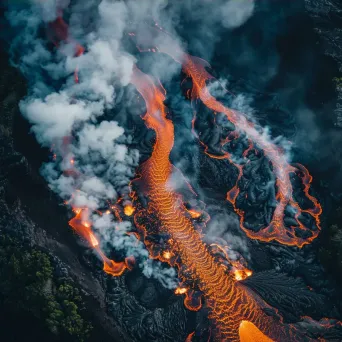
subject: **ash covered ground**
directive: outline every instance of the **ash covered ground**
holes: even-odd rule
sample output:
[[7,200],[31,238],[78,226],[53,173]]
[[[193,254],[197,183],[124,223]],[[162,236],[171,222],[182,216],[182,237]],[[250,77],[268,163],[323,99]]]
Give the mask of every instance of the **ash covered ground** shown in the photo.
[[[188,80],[180,85],[184,77],[178,64],[167,57],[149,53],[138,55],[131,40],[124,41],[128,51],[136,54],[138,68],[159,78],[166,90],[166,104],[175,127],[175,143],[170,157],[172,162],[190,182],[211,218],[205,229],[207,242],[220,242],[222,238],[244,257],[253,275],[242,281],[279,312],[287,323],[297,322],[305,315],[317,320],[326,317],[342,320],[340,283],[341,257],[338,225],[341,205],[341,135],[339,124],[340,57],[337,44],[330,44],[340,31],[338,4],[327,3],[320,5],[315,2],[262,1],[257,4],[248,18],[232,27],[223,18],[217,25],[210,16],[204,17],[200,8],[189,15],[192,4],[188,1],[180,11],[174,30],[187,44],[188,52],[209,60],[215,77],[224,83],[229,93],[217,90],[219,98],[251,116],[263,127],[269,127],[273,138],[282,136],[293,143],[290,151],[291,159],[306,166],[313,177],[311,193],[319,200],[323,208],[321,219],[322,232],[312,243],[301,248],[285,246],[274,241],[267,243],[249,239],[239,227],[239,219],[230,203],[226,199],[226,193],[235,185],[238,170],[229,162],[208,157],[192,133],[193,108],[185,96],[192,83]],[[1,101],[1,234],[17,239],[22,248],[37,248],[48,255],[55,270],[53,277],[57,289],[61,277],[82,290],[86,310],[81,314],[95,326],[86,339],[141,341],[184,341],[191,332],[196,331],[193,341],[207,340],[210,325],[206,311],[192,312],[184,307],[183,298],[175,295],[163,278],[169,266],[152,267],[151,276],[146,269],[137,267],[117,278],[103,273],[101,262],[86,244],[80,244],[68,225],[71,214],[62,204],[62,200],[51,191],[41,173],[41,164],[52,161],[49,147],[42,148],[30,132],[30,125],[21,115],[18,105],[28,92],[30,84],[19,72],[8,64],[12,57],[8,37],[4,37],[2,53]],[[139,151],[139,165],[152,154],[155,138],[152,130],[147,130],[140,116],[145,108],[135,100],[136,92],[129,86],[123,89],[118,88],[114,107],[105,110],[104,119],[117,121],[130,137],[129,148]],[[272,210],[272,192],[264,192],[262,186],[271,171],[265,159],[256,157],[243,175],[241,181],[242,195],[237,200],[240,206],[250,213],[251,230],[265,223]],[[196,108],[198,115],[195,127],[210,150],[215,152],[227,127],[213,122],[208,111],[199,104]],[[23,321],[32,314],[29,307],[11,311],[6,304],[6,293],[2,293],[1,303],[10,314],[3,325],[4,339],[10,341],[22,337],[19,332],[14,333],[16,318],[23,314]],[[35,332],[44,327],[35,340],[59,340],[64,334],[46,331],[44,318],[35,311]],[[124,257],[109,240],[104,242],[104,248],[110,257]],[[341,333],[337,327],[326,336],[327,340],[341,341]],[[243,151],[245,142],[242,138],[232,148],[236,151]],[[66,333],[66,339],[78,341],[81,337]],[[88,14],[96,7],[94,2],[87,2]],[[327,23],[329,13],[337,18]],[[82,13],[76,1],[73,8]],[[65,13],[72,18],[72,11]],[[5,20],[2,27],[9,27]]]

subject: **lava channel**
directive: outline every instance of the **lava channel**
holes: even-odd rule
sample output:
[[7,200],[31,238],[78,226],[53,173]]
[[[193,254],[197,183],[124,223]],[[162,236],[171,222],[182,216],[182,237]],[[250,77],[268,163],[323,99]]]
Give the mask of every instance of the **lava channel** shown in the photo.
[[[234,164],[239,169],[239,175],[236,184],[227,194],[227,200],[231,202],[235,211],[240,216],[240,226],[249,238],[267,242],[274,240],[284,245],[301,247],[312,242],[318,235],[320,231],[320,216],[322,212],[322,208],[317,199],[310,195],[309,191],[312,178],[307,169],[303,166],[299,164],[295,167],[289,164],[283,150],[268,139],[261,133],[257,130],[253,122],[249,121],[243,113],[231,109],[225,106],[214,97],[210,93],[207,82],[215,78],[205,69],[211,66],[204,60],[197,57],[186,54],[174,39],[157,24],[155,27],[159,36],[158,42],[162,42],[158,46],[144,50],[138,44],[137,46],[140,51],[159,52],[165,53],[181,64],[185,74],[192,79],[193,84],[191,92],[188,93],[192,100],[200,100],[209,109],[215,114],[222,113],[226,116],[228,120],[234,124],[237,132],[245,134],[251,143],[259,147],[272,165],[276,180],[276,185],[277,189],[276,198],[277,204],[272,217],[270,224],[256,232],[249,229],[244,226],[244,211],[236,207],[236,200],[240,191],[238,185],[240,179],[243,173],[242,165]],[[304,187],[304,194],[308,200],[312,202],[312,208],[306,209],[301,209],[298,203],[294,200],[292,186],[290,178],[290,173],[297,173],[302,180]],[[295,219],[301,232],[300,236],[296,235],[297,226],[286,227],[284,223],[284,214],[287,206],[291,206],[296,210]],[[299,217],[303,213],[307,213],[314,219],[316,226],[316,231],[305,226],[300,222]],[[225,152],[222,158],[231,160],[229,153]],[[136,33],[131,33],[130,36],[134,38]]]
[[[291,324],[284,324],[281,317],[257,295],[235,280],[234,275],[230,274],[227,269],[217,262],[202,239],[201,235],[195,228],[191,218],[183,205],[181,196],[169,187],[168,183],[173,167],[169,158],[174,142],[174,127],[172,121],[167,118],[167,111],[163,102],[165,98],[165,90],[149,76],[135,67],[133,71],[131,82],[145,100],[147,111],[143,118],[147,127],[155,131],[155,141],[151,157],[140,166],[138,178],[132,182],[132,189],[138,188],[141,196],[142,191],[148,200],[135,214],[136,225],[142,230],[146,242],[155,222],[148,223],[149,218],[154,217],[158,223],[158,230],[160,234],[168,237],[167,243],[169,252],[177,257],[176,262],[169,258],[163,258],[163,253],[156,253],[153,244],[146,244],[151,256],[167,262],[178,267],[180,279],[187,281],[191,280],[198,288],[205,300],[205,304],[209,311],[209,317],[215,327],[214,336],[214,341],[312,341]],[[185,297],[185,304],[189,309],[189,296]],[[143,217],[147,223],[140,224]],[[132,192],[137,203],[136,193]]]

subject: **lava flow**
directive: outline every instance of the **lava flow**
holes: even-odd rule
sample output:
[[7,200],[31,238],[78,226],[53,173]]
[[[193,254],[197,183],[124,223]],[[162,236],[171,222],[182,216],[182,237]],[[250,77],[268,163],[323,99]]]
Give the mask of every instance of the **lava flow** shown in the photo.
[[[310,185],[312,178],[306,168],[299,164],[296,168],[289,164],[283,151],[258,131],[253,123],[247,119],[245,115],[239,112],[226,107],[212,96],[207,85],[208,81],[215,78],[205,69],[211,66],[207,62],[199,58],[186,54],[177,43],[164,31],[156,24],[158,34],[162,34],[163,43],[152,49],[146,50],[152,52],[158,51],[168,55],[181,64],[186,75],[192,79],[193,84],[191,94],[191,100],[199,100],[214,113],[223,113],[229,121],[233,123],[238,133],[244,133],[250,141],[263,151],[268,160],[271,162],[276,179],[277,192],[276,197],[277,204],[272,217],[270,224],[256,232],[249,229],[244,226],[244,211],[236,207],[236,200],[240,191],[238,185],[240,179],[243,173],[243,169],[242,165],[234,164],[239,170],[239,175],[236,184],[227,194],[227,198],[233,205],[236,212],[240,217],[240,225],[243,230],[250,238],[268,242],[275,240],[285,245],[301,247],[313,241],[318,235],[320,231],[320,215],[322,211],[321,207],[317,200],[309,194]],[[301,209],[298,203],[293,199],[292,188],[290,177],[290,173],[297,173],[302,179],[304,187],[304,193],[307,199],[313,204],[312,208],[306,209]],[[284,223],[284,213],[288,206],[292,206],[296,211],[295,218],[298,228],[294,226],[286,227]],[[307,213],[314,219],[316,226],[316,230],[312,230],[301,223],[298,217],[303,213]],[[223,150],[223,156],[219,157],[221,159],[231,159],[229,153]],[[296,229],[302,230],[299,237],[296,233]],[[206,153],[211,157],[218,158],[218,157]],[[142,49],[138,46],[139,51],[146,51]],[[207,152],[207,148],[205,145],[205,151]]]
[[[133,215],[138,229],[140,229],[151,257],[178,267],[179,277],[184,285],[177,292],[185,295],[184,305],[191,310],[199,310],[202,304],[202,295],[209,312],[209,316],[215,328],[214,335],[215,341],[306,341],[312,341],[293,325],[283,323],[281,317],[257,295],[238,281],[249,275],[247,271],[238,269],[233,273],[224,265],[217,260],[209,248],[202,240],[202,236],[195,226],[194,221],[202,215],[185,207],[182,196],[169,187],[169,180],[174,169],[169,159],[174,142],[174,127],[172,121],[167,118],[167,111],[164,105],[165,91],[161,85],[135,67],[131,81],[146,102],[147,111],[143,118],[147,127],[155,131],[155,141],[151,157],[141,165],[139,172],[140,177],[132,182],[132,187],[140,190],[132,193],[134,205],[126,205],[124,212],[127,216]],[[187,74],[193,78],[194,84],[192,95],[194,99],[198,97],[213,111],[225,113],[239,130],[245,131],[251,140],[264,150],[266,155],[272,162],[277,178],[279,209],[274,215],[273,226],[278,223],[276,234],[270,237],[284,243],[301,245],[308,242],[295,241],[294,236],[286,238],[281,229],[281,222],[286,203],[292,202],[292,192],[288,173],[294,171],[287,163],[274,145],[265,145],[256,129],[239,113],[229,110],[213,98],[206,87],[206,82],[210,77],[200,60],[182,53],[176,50],[174,57],[181,62]],[[131,265],[129,258],[123,262],[117,263],[107,258],[99,247],[100,243],[92,231],[87,208],[74,208],[76,215],[68,224],[93,247],[104,262],[104,271],[115,276],[120,274]],[[49,27],[54,30],[57,41],[68,40],[68,33],[62,19],[60,17]],[[313,201],[308,192],[311,179],[302,168],[306,195]],[[72,161],[70,169],[64,172],[72,177],[81,177]],[[140,202],[138,197],[145,195],[147,199],[144,204]],[[308,212],[318,218],[320,210]],[[158,244],[153,239],[153,233],[158,234]],[[76,71],[74,81],[78,83],[78,75]]]
[[[183,204],[181,195],[169,188],[168,184],[173,168],[169,158],[174,142],[174,129],[172,121],[167,118],[167,111],[163,102],[165,98],[165,90],[150,77],[135,67],[133,73],[131,82],[142,96],[146,104],[147,111],[143,118],[147,127],[155,131],[155,142],[151,157],[139,167],[139,177],[132,182],[132,188],[141,190],[133,192],[133,197],[139,206],[138,195],[144,194],[148,200],[146,206],[141,205],[135,216],[135,221],[144,236],[145,243],[152,257],[162,260],[178,267],[180,279],[187,283],[191,281],[195,284],[205,299],[206,306],[209,310],[209,316],[215,327],[215,341],[311,341],[293,326],[284,324],[280,316],[259,297],[236,280],[221,263],[217,262],[202,239],[201,235],[195,228],[191,217]],[[162,248],[148,240],[154,230],[161,236],[165,236],[164,245],[170,254],[177,257],[164,258]],[[198,300],[196,308],[191,301],[196,292],[183,287],[177,292],[186,294],[185,304],[188,308],[199,309],[202,301]]]
[[69,221],[69,225],[82,237],[88,242],[90,246],[94,248],[103,261],[103,270],[107,273],[113,276],[118,276],[122,274],[127,268],[131,269],[130,259],[126,258],[125,262],[116,262],[106,257],[102,250],[100,249],[98,240],[95,236],[91,229],[91,224],[87,218],[88,214],[88,210],[74,209],[76,215],[73,219]]

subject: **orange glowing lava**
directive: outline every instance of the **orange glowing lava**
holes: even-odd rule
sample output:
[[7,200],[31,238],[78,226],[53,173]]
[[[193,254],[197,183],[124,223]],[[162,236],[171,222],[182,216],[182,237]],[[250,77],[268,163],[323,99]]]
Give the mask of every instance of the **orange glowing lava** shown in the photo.
[[[243,173],[242,165],[234,164],[238,169],[239,175],[236,184],[227,194],[227,198],[233,205],[236,212],[240,217],[240,225],[242,229],[250,238],[268,242],[275,240],[285,245],[301,247],[313,241],[318,235],[320,231],[320,215],[322,211],[321,207],[317,200],[309,194],[310,185],[312,178],[306,169],[302,165],[298,165],[296,169],[288,163],[285,155],[281,149],[269,140],[265,138],[263,134],[258,131],[252,122],[248,120],[244,114],[226,107],[213,96],[210,93],[207,82],[215,78],[205,69],[211,67],[208,63],[200,58],[189,55],[185,53],[175,40],[157,25],[156,25],[158,33],[163,37],[164,44],[147,51],[158,51],[167,54],[182,65],[184,73],[192,79],[193,84],[191,92],[191,100],[199,100],[216,115],[217,113],[221,113],[225,114],[228,120],[234,124],[237,132],[246,134],[250,142],[250,146],[246,152],[246,157],[253,144],[261,149],[272,165],[274,174],[276,178],[277,195],[276,193],[277,206],[274,211],[270,224],[257,232],[250,230],[244,226],[244,222],[245,218],[244,211],[236,207],[236,200],[240,191],[238,185],[240,179]],[[305,210],[301,209],[298,203],[293,199],[292,192],[292,186],[290,178],[290,173],[300,173],[305,187],[304,193],[311,202],[313,207]],[[285,227],[284,220],[284,214],[288,205],[292,206],[297,212],[295,216],[298,225],[298,229],[307,234],[296,235],[296,226]],[[301,213],[306,213],[314,218],[317,229],[313,230],[305,226],[298,220]],[[214,158],[225,159],[230,159],[230,154],[223,150],[223,155],[218,157],[206,153]],[[204,151],[208,152],[206,146]]]
[[273,342],[273,340],[272,340],[266,336],[252,323],[248,321],[242,321],[239,327],[239,330],[240,342]]
[[193,333],[190,333],[187,337],[185,342],[192,342],[192,339],[195,334],[195,332],[191,332]]
[[88,220],[88,210],[84,209],[85,210],[79,209],[75,209],[76,216],[69,221],[69,225],[73,228],[75,232],[88,242],[91,247],[93,247],[102,260],[104,264],[103,268],[105,272],[114,276],[118,276],[122,274],[128,266],[127,267],[127,262],[116,262],[106,257],[103,252],[100,248],[98,239],[95,236],[91,229],[91,224]]
[[187,288],[186,288],[179,287],[173,292],[177,295],[185,294],[188,290]]
[[[136,203],[139,209],[135,215],[135,223],[143,233],[146,245],[152,257],[157,258],[162,258],[159,249],[145,239],[149,234],[149,230],[153,228],[153,222],[149,223],[143,220],[155,218],[160,233],[166,233],[171,237],[168,241],[171,251],[181,259],[175,263],[170,261],[170,264],[178,266],[180,279],[187,282],[191,280],[197,284],[201,293],[197,293],[193,290],[185,291],[184,305],[191,310],[198,310],[201,306],[201,294],[205,298],[210,317],[215,327],[215,341],[240,341],[239,329],[242,321],[250,322],[265,335],[279,341],[311,341],[305,337],[291,325],[283,324],[281,318],[275,313],[272,317],[263,310],[270,307],[259,297],[234,279],[233,275],[214,258],[203,241],[201,235],[195,228],[182,202],[182,197],[167,186],[173,167],[169,159],[174,141],[174,131],[173,124],[166,116],[167,112],[163,102],[165,98],[165,91],[158,83],[135,67],[133,71],[131,82],[145,100],[147,111],[143,118],[148,128],[154,130],[156,136],[152,154],[150,158],[140,166],[139,177],[132,182],[133,189],[139,189],[146,194],[149,200],[146,208]],[[176,289],[176,293],[180,293],[182,289]],[[134,191],[133,196],[136,201],[136,195]]]
[[134,212],[135,210],[133,206],[129,204],[127,205],[125,205],[124,208],[124,214],[127,216],[131,216]]
[[239,281],[243,280],[252,275],[252,272],[249,270],[235,270],[234,273],[235,280]]
[[200,217],[201,217],[202,213],[193,209],[189,209],[186,211],[188,211],[192,218],[196,219]]
[[[135,67],[133,71],[131,82],[145,100],[147,111],[143,118],[148,128],[155,132],[155,140],[151,157],[141,165],[138,173],[139,177],[132,182],[134,204],[124,206],[124,212],[126,216],[134,215],[134,220],[144,239],[145,244],[152,258],[158,259],[178,268],[181,283],[187,285],[176,288],[175,293],[185,296],[184,305],[190,310],[200,310],[203,296],[209,317],[215,328],[214,341],[293,341],[312,341],[290,324],[284,324],[280,316],[257,295],[236,280],[250,275],[250,270],[237,267],[231,272],[216,259],[202,239],[201,233],[195,229],[195,221],[202,213],[187,210],[183,202],[183,197],[167,185],[174,169],[169,158],[174,142],[174,127],[172,121],[167,118],[167,111],[164,105],[165,91],[161,85]],[[318,230],[307,240],[297,238],[293,232],[286,231],[282,223],[284,211],[287,204],[294,206],[299,212],[303,212],[292,198],[292,190],[289,173],[297,170],[288,164],[277,146],[264,141],[253,125],[242,114],[225,107],[210,95],[206,82],[213,77],[205,69],[206,63],[198,58],[187,55],[175,44],[165,44],[163,49],[149,49],[167,53],[182,64],[185,72],[193,80],[192,99],[199,99],[215,113],[225,113],[228,119],[235,124],[238,131],[245,132],[253,144],[262,149],[272,164],[277,179],[278,203],[270,226],[254,235],[243,226],[243,212],[235,208],[241,219],[241,226],[248,236],[265,241],[275,240],[290,245],[302,246],[315,238],[318,234]],[[68,223],[97,253],[103,262],[103,268],[105,272],[114,276],[120,276],[126,268],[131,269],[134,263],[134,258],[127,258],[121,262],[116,262],[106,257],[100,247],[100,242],[93,232],[88,210],[76,208],[74,218]],[[304,192],[316,208],[305,211],[315,218],[319,228],[320,204],[309,193],[311,177],[304,167],[298,167],[304,186]],[[51,40],[58,46],[61,41],[69,41],[67,25],[60,16],[48,26],[55,33]],[[165,246],[162,248],[150,238],[150,230],[167,237],[160,239]],[[234,205],[239,192],[238,183],[227,195]],[[148,199],[144,207],[140,202],[135,188],[139,190],[139,195],[144,194]],[[75,177],[80,176],[72,162],[68,175]],[[85,49],[76,43],[75,56],[81,55]],[[76,68],[74,78],[78,83],[78,72]],[[238,166],[241,178],[242,166]],[[189,342],[194,333],[188,336]],[[300,229],[307,230],[302,224]],[[231,157],[226,153],[224,158]]]

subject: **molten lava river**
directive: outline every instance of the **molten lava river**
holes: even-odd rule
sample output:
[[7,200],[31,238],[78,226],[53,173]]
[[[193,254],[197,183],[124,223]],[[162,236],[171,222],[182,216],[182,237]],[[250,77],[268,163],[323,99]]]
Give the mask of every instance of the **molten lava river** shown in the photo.
[[[166,263],[178,269],[180,284],[175,293],[184,295],[184,304],[187,309],[197,311],[205,307],[212,325],[211,339],[215,341],[278,341],[282,342],[301,341],[315,341],[296,325],[284,323],[277,310],[271,307],[259,296],[239,281],[252,274],[243,263],[230,260],[222,247],[209,245],[204,242],[202,233],[196,222],[204,213],[186,206],[182,195],[171,186],[169,181],[173,173],[177,171],[170,161],[170,156],[174,143],[174,125],[168,114],[168,110],[164,104],[166,92],[159,81],[144,73],[135,65],[130,82],[140,94],[146,105],[146,112],[142,117],[146,127],[154,132],[155,136],[152,154],[138,169],[136,178],[131,182],[131,203],[120,210],[121,202],[110,207],[120,221],[120,215],[132,216],[139,235],[149,252],[150,257]],[[300,248],[314,240],[320,231],[320,221],[321,207],[317,200],[309,194],[312,177],[302,165],[290,166],[282,149],[265,137],[244,114],[226,107],[211,94],[207,82],[213,79],[206,69],[210,66],[203,60],[186,54],[171,37],[156,25],[155,31],[167,42],[159,46],[155,46],[148,51],[167,54],[180,63],[186,76],[192,80],[192,88],[189,97],[194,101],[199,101],[211,111],[213,116],[222,113],[235,127],[235,137],[244,134],[250,142],[250,149],[254,147],[262,152],[271,165],[275,177],[276,197],[277,204],[269,225],[255,232],[244,225],[244,211],[237,206],[236,200],[240,192],[239,183],[244,167],[248,160],[243,163],[234,162],[229,153],[223,149],[220,157],[209,153],[204,143],[204,152],[213,158],[227,159],[237,167],[239,174],[236,184],[227,194],[227,199],[233,206],[240,219],[241,228],[249,238],[266,242],[275,241],[279,243]],[[134,258],[128,258],[118,263],[106,257],[100,247],[100,241],[93,233],[88,208],[74,208],[75,216],[70,222],[70,226],[94,248],[103,261],[105,272],[114,276],[120,276],[125,270],[133,268]],[[301,180],[304,195],[311,205],[308,209],[302,209],[294,199],[290,177],[290,173],[296,173]],[[50,29],[54,30],[57,42],[69,39],[66,25],[60,16],[56,21],[50,24]],[[286,227],[284,223],[284,212],[288,206],[292,207],[297,225]],[[307,228],[299,219],[303,213],[311,217],[316,229]],[[66,176],[81,177],[71,159],[69,170],[65,171]],[[76,44],[75,56],[80,56],[85,50]],[[215,251],[223,253],[226,263],[216,256]],[[151,238],[152,234],[162,236],[157,243]],[[79,81],[78,70],[75,70],[75,82]],[[191,341],[195,333],[189,335],[187,341]],[[297,235],[296,229],[306,233]],[[141,53],[144,49],[137,43]],[[136,33],[129,34],[133,39]],[[143,196],[147,201],[140,201]]]
[[[142,73],[139,69],[135,68],[133,73],[132,82],[145,100],[147,111],[143,118],[147,126],[155,131],[156,137],[152,155],[140,168],[140,176],[132,185],[147,193],[149,201],[147,208],[136,213],[136,223],[144,232],[145,236],[149,234],[148,227],[140,223],[147,215],[154,215],[158,223],[160,231],[169,234],[169,239],[165,245],[170,254],[166,259],[163,253],[160,257],[154,250],[153,245],[148,244],[152,255],[164,261],[170,260],[171,265],[176,264],[181,271],[179,276],[186,281],[192,280],[198,287],[205,300],[210,312],[209,316],[215,326],[215,341],[303,341],[308,340],[293,327],[282,323],[280,318],[274,312],[274,317],[266,314],[267,304],[241,284],[219,263],[214,258],[203,241],[200,233],[196,231],[190,215],[182,204],[182,198],[167,185],[173,168],[169,158],[174,142],[174,128],[172,123],[167,117],[167,111],[163,103],[165,97],[163,88],[150,77]],[[197,310],[201,299],[194,301],[190,294],[185,299],[185,305],[190,309]]]

